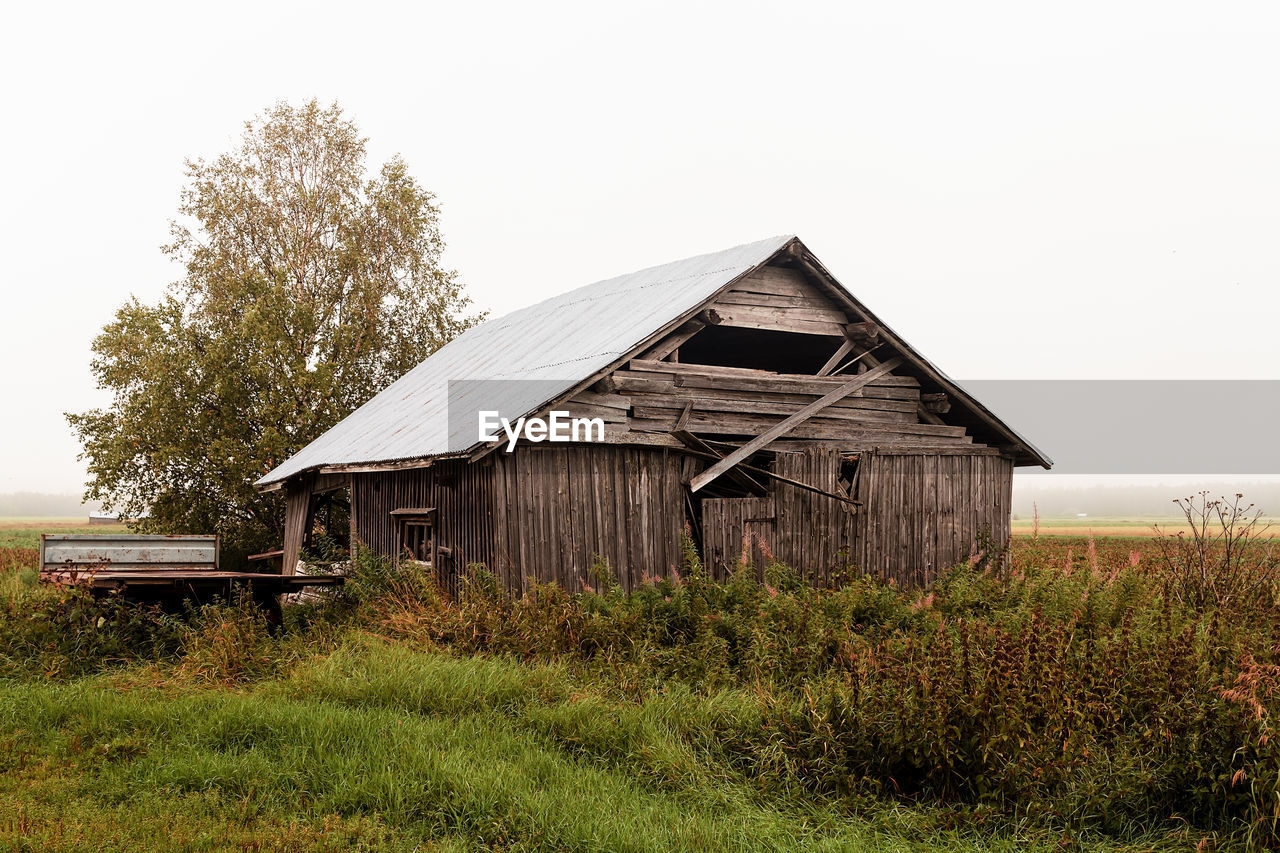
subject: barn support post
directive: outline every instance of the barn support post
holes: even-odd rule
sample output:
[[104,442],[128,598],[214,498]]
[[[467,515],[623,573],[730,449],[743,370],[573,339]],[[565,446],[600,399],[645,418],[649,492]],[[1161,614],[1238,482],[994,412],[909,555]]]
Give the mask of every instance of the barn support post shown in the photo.
[[315,475],[308,473],[289,480],[286,485],[285,536],[284,534],[282,575],[295,575],[300,553],[312,525],[312,489]]
[[355,484],[355,475],[347,473],[346,478],[350,507],[348,521],[348,549],[350,555],[354,561],[359,544],[358,539],[356,491]]

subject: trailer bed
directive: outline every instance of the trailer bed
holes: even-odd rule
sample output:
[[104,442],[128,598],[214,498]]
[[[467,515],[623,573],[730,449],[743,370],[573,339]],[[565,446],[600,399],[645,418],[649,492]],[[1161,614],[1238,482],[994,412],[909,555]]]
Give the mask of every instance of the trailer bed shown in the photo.
[[257,592],[275,594],[296,592],[310,586],[337,586],[343,583],[343,577],[328,575],[285,575],[213,570],[167,569],[146,570],[101,568],[71,569],[44,569],[40,574],[40,582],[69,587],[82,587],[91,591],[142,590],[200,591],[205,593],[230,592],[237,586],[250,587]]
[[332,575],[285,575],[278,573],[226,571],[219,568],[219,544],[216,536],[192,535],[138,535],[47,534],[40,538],[40,580],[44,583],[84,589],[96,595],[119,593],[129,598],[177,602],[189,598],[202,602],[217,596],[229,601],[237,592],[246,592],[264,604],[282,594],[295,593],[309,587],[334,587],[343,584],[343,577]]

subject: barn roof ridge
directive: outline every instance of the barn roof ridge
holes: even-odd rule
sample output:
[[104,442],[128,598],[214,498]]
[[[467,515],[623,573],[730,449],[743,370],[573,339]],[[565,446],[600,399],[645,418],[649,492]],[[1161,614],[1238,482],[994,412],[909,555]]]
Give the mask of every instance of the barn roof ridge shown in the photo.
[[[320,468],[397,462],[458,455],[459,440],[451,441],[448,408],[449,383],[460,380],[542,380],[528,383],[513,382],[501,389],[502,399],[485,399],[483,407],[525,416],[563,397],[705,305],[734,282],[789,249],[794,257],[804,257],[838,294],[870,317],[874,316],[810,254],[796,235],[787,234],[662,264],[578,287],[476,325],[449,342],[320,436],[260,478],[257,487],[274,487],[292,476]],[[991,423],[1043,465],[1048,459],[888,328],[894,345]],[[556,374],[565,365],[576,365],[570,376]]]

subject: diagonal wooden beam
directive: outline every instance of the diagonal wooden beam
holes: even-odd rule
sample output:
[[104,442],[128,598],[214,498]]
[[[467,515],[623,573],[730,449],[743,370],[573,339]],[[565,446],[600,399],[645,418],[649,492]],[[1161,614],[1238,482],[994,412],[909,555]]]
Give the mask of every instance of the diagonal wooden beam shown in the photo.
[[917,405],[917,414],[920,419],[925,422],[937,425],[945,425],[945,421],[936,414],[928,409],[922,403]]
[[[714,461],[724,456],[697,436],[684,429],[682,425],[678,424],[671,434],[688,448]],[[768,491],[764,486],[747,472],[747,466],[740,466],[727,474],[749,490],[761,495],[767,495]],[[686,415],[689,410],[686,406]]]
[[[845,494],[830,492],[810,484],[781,475],[769,470],[740,463],[726,476],[745,471],[751,474],[769,479],[807,491],[827,497],[851,506],[861,506],[862,502]],[[688,446],[688,452],[692,455],[714,461],[722,458],[721,454],[708,446],[708,451],[699,450],[693,446]]]
[[814,402],[770,428],[714,464],[690,481],[691,492],[697,491],[775,439],[834,403],[842,399],[901,365],[904,359],[895,357],[875,367]]
[[675,425],[673,432],[685,432],[687,424],[690,418],[693,405],[693,401],[691,399],[684,407]]
[[834,353],[816,374],[818,376],[826,376],[830,374],[839,366],[841,362],[854,348],[854,344],[850,339],[845,339]]
[[[685,406],[671,434],[688,448],[697,451],[708,454],[714,459],[720,459],[722,455],[700,438],[686,429],[693,407],[693,401],[689,401]],[[761,495],[767,495],[767,489],[760,483],[743,470],[735,470],[729,474],[735,480],[745,486],[748,490]]]

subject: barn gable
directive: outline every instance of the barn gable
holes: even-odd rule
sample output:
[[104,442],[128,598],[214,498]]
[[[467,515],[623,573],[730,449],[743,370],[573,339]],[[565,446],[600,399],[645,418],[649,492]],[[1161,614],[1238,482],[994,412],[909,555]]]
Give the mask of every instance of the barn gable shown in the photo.
[[[753,436],[836,388],[853,371],[873,370],[888,358],[903,361],[836,405],[788,430],[784,440],[840,440],[846,445],[897,447],[976,443],[998,448],[1020,464],[1050,465],[1049,460],[903,341],[842,287],[795,237],[783,236],[664,265],[590,285],[477,326],[450,343],[258,482],[259,487],[277,487],[294,474],[400,467],[455,453],[447,418],[449,381],[461,379],[538,379],[552,382],[501,383],[509,399],[482,401],[512,417],[560,408],[606,419],[612,443],[675,444],[670,433],[690,399],[698,399],[683,425],[720,436]],[[833,438],[832,421],[844,430]]]
[[1051,465],[1048,458],[1003,423],[890,330],[823,269],[798,240],[791,240],[765,263],[725,285],[672,327],[647,339],[627,357],[539,410],[566,409],[576,416],[603,417],[615,442],[640,441],[646,436],[692,433],[741,444],[850,383],[850,377],[877,370],[874,378],[792,426],[779,437],[762,443],[772,450],[796,449],[817,444],[847,450],[990,450],[1004,454],[1017,464]]

